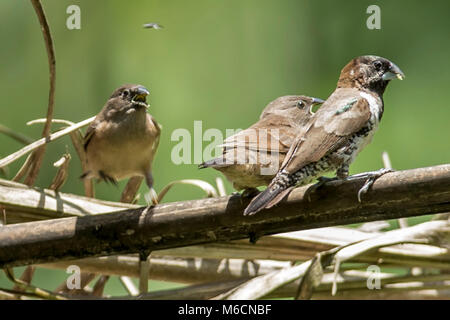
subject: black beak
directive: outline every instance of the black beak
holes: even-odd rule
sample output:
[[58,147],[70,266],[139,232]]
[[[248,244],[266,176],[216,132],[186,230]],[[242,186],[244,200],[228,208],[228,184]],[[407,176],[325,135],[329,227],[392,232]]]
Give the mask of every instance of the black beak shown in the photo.
[[382,79],[386,81],[389,80],[395,79],[396,78],[400,80],[403,80],[405,77],[404,73],[400,70],[400,68],[393,63],[391,61],[391,64],[389,70],[383,74]]
[[141,87],[138,87],[134,90],[137,96],[138,95],[142,95],[146,96],[150,94],[150,93],[145,87],[139,86]]
[[146,96],[147,96],[151,93],[144,87],[140,86],[133,89],[133,93],[134,95],[133,100],[139,102],[145,102],[146,100]]

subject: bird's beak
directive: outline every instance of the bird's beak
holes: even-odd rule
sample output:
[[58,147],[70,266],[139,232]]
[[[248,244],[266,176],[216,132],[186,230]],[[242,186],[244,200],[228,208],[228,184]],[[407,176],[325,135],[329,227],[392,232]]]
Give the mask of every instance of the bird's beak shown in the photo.
[[137,102],[146,102],[146,96],[150,94],[150,93],[145,87],[139,86],[132,91],[134,91],[134,95],[133,100]]
[[404,73],[400,70],[400,68],[393,63],[391,63],[390,69],[386,72],[383,74],[382,79],[386,81],[389,80],[395,79],[396,78],[400,80],[403,80],[405,77]]
[[323,104],[325,101],[319,98],[313,97],[312,100],[312,104],[316,105],[317,104]]

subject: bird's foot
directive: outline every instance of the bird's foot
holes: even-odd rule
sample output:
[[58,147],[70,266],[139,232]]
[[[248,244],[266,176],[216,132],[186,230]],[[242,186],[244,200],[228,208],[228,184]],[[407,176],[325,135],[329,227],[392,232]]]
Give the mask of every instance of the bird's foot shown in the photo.
[[154,189],[152,189],[154,188],[150,189],[148,193],[145,193],[144,197],[148,207],[150,207],[158,204],[159,203],[157,195]]
[[322,186],[328,182],[339,180],[341,180],[337,177],[335,177],[331,178],[322,176],[318,178],[317,177],[318,182],[307,189],[306,194],[307,197],[309,202],[311,202],[311,194],[315,192],[321,188]]
[[379,170],[362,173],[350,176],[345,180],[351,180],[363,178],[367,178],[364,184],[359,190],[357,195],[358,199],[358,202],[362,203],[361,197],[362,195],[367,193],[370,188],[376,180],[377,179],[387,173],[392,172],[395,170],[389,169],[384,168]]

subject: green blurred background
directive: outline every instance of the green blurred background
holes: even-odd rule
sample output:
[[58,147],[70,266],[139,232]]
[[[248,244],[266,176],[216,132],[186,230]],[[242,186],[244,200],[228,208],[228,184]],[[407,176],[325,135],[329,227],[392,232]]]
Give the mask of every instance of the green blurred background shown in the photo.
[[[157,191],[171,181],[186,178],[198,178],[213,183],[221,174],[213,170],[198,170],[196,165],[174,165],[169,157],[176,142],[171,141],[171,133],[178,128],[185,128],[192,132],[194,120],[203,120],[203,129],[245,128],[255,121],[266,104],[277,97],[288,94],[307,94],[325,99],[334,89],[341,68],[353,57],[366,54],[380,55],[394,61],[406,74],[406,81],[393,81],[385,93],[385,112],[379,130],[370,146],[363,151],[351,168],[351,174],[382,168],[381,152],[388,151],[395,169],[407,169],[448,163],[450,158],[450,107],[449,77],[450,73],[450,2],[442,0],[426,4],[422,1],[322,1],[200,0],[189,1],[177,0],[128,1],[108,0],[44,0],[43,4],[53,36],[56,54],[57,85],[54,117],[78,122],[96,114],[114,89],[124,83],[139,83],[150,89],[150,112],[163,126],[162,138],[154,166],[155,187]],[[1,100],[0,123],[37,140],[42,130],[42,125],[26,126],[27,121],[45,116],[48,96],[48,69],[46,52],[37,18],[29,1],[1,0],[0,5],[0,88]],[[65,138],[50,144],[36,185],[47,187],[56,173],[52,163],[61,157],[67,146],[73,156],[69,180],[61,191],[70,193],[83,194],[80,165],[69,139]],[[188,186],[177,186],[165,197],[166,202],[204,197],[203,192]],[[81,7],[81,30],[67,30],[66,25],[66,9],[71,3]],[[381,7],[381,30],[368,30],[366,9],[372,3]],[[102,199],[118,200],[125,181],[117,187],[103,184],[97,184],[97,196]],[[0,134],[0,158],[19,149],[22,145]],[[38,279],[48,279],[44,287],[53,288],[48,276],[57,274],[52,271],[40,271]],[[157,22],[164,26],[163,30],[143,29],[142,23]],[[19,170],[22,160],[9,166],[9,179]],[[117,286],[111,285],[109,292],[126,294]],[[228,193],[233,191],[231,185],[226,181]],[[4,276],[0,274],[0,285],[5,283]]]

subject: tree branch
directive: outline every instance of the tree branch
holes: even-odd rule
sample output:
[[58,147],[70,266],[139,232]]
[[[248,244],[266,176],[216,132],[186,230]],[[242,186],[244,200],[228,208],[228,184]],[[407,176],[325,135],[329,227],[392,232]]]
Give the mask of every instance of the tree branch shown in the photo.
[[[337,181],[325,184],[322,188],[312,194],[310,203],[305,193],[309,186],[298,188],[284,201],[277,206],[251,217],[245,217],[241,214],[248,202],[237,195],[229,197],[216,198],[163,204],[148,208],[140,207],[112,213],[92,216],[74,217],[4,226],[0,229],[0,267],[13,266],[105,255],[136,253],[146,250],[151,251],[219,241],[225,241],[250,237],[254,239],[264,235],[320,227],[438,213],[450,211],[450,164],[432,167],[389,173],[379,178],[365,196],[362,203],[357,202],[356,192],[364,183],[364,179],[343,182]],[[48,198],[54,202],[48,191],[41,194],[41,208]],[[12,193],[6,198],[13,199],[16,194]]]

